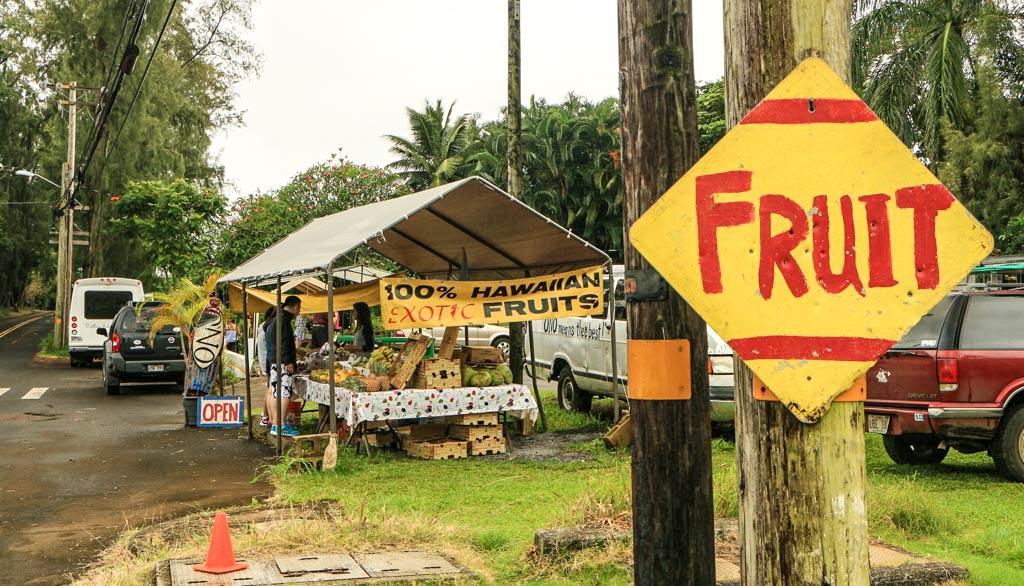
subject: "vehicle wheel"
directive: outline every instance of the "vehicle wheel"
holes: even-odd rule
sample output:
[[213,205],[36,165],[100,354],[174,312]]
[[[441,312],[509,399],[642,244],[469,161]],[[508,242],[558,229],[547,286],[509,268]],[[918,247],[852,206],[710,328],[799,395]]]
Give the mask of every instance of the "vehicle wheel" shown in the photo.
[[591,407],[592,395],[580,389],[571,371],[568,367],[563,367],[558,378],[557,393],[559,406],[564,410],[568,411],[589,412]]
[[938,439],[920,439],[910,440],[899,436],[883,435],[884,448],[891,459],[898,464],[909,464],[913,465],[936,464],[941,463],[948,453],[948,448],[940,448]]
[[991,452],[996,467],[1002,474],[1015,481],[1024,482],[1024,408],[1018,408],[1004,418],[994,439]]
[[491,345],[496,348],[500,350],[506,357],[510,355],[510,341],[508,336],[499,336],[493,341]]

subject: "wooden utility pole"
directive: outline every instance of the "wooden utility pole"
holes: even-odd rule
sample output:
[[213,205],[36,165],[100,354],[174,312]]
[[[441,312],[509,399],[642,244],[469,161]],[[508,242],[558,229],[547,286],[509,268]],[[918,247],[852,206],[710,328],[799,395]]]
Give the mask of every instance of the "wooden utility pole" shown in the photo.
[[[673,291],[662,301],[631,301],[627,304],[630,366],[629,404],[633,428],[632,468],[635,583],[639,585],[664,584],[704,586],[715,582],[708,375],[705,367],[707,343],[705,322]],[[624,224],[628,229],[698,158],[695,85],[693,65],[691,1],[687,0],[618,0],[623,170],[625,187]],[[647,270],[649,265],[627,240],[625,251],[626,271]],[[662,361],[667,372],[645,376],[635,359],[656,361],[675,352],[674,359]],[[692,395],[688,401],[673,398],[688,381]],[[671,375],[677,375],[677,385],[670,384]],[[650,351],[633,352],[642,346]]]
[[64,208],[58,222],[58,259],[53,339],[54,347],[61,348],[68,345],[67,333],[68,313],[70,305],[71,285],[73,278],[74,219],[72,206],[68,205],[74,186],[76,145],[77,109],[77,83],[73,82],[61,88],[69,90],[69,121],[67,155],[67,160],[62,167],[61,195],[57,205]]
[[[781,402],[754,400],[751,371],[737,358],[735,381],[737,466],[739,489],[739,516],[742,584],[750,586],[868,584],[869,574],[865,504],[865,453],[863,431],[863,402],[835,402],[819,422],[810,426],[799,422]],[[725,0],[726,114],[728,127],[733,127],[805,58],[815,56],[823,58],[848,84],[850,76],[850,0]]]
[[[507,161],[508,193],[519,200],[522,195],[521,94],[520,88],[521,74],[520,45],[520,0],[508,0],[508,100],[507,113],[508,135],[508,157]],[[519,322],[509,323],[510,363],[514,383],[523,384],[524,358],[524,339],[523,324]]]

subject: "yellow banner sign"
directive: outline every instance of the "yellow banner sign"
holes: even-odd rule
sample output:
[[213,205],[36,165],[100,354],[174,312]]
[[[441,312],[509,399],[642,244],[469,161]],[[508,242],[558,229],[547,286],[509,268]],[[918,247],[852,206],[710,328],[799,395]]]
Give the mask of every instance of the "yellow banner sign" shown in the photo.
[[604,298],[601,267],[587,269],[534,278],[500,281],[442,281],[389,278],[380,280],[381,311],[385,329],[440,327],[487,324],[604,314]]

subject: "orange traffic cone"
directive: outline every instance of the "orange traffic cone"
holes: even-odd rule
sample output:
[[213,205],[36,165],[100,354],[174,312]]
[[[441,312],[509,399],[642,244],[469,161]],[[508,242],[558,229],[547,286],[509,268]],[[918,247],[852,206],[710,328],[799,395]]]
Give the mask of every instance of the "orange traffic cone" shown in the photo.
[[232,572],[248,568],[249,564],[236,561],[233,550],[226,513],[217,511],[207,557],[205,563],[194,565],[193,569],[200,572],[219,574]]

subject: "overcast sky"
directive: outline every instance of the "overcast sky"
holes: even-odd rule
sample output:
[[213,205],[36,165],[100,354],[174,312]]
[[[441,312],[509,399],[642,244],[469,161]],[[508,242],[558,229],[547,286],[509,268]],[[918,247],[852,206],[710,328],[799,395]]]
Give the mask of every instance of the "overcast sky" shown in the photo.
[[[384,134],[409,135],[405,107],[421,110],[425,100],[456,101],[455,113],[478,113],[485,120],[495,119],[507,100],[507,1],[497,0],[263,0],[255,6],[252,39],[264,58],[261,75],[238,86],[237,106],[245,113],[245,126],[222,132],[215,142],[233,196],[276,189],[298,173],[338,151],[356,163],[381,166],[393,161]],[[521,0],[522,97],[525,104],[531,95],[560,103],[570,91],[594,101],[619,94],[616,0]],[[723,76],[722,0],[695,0],[695,69],[698,82]]]

